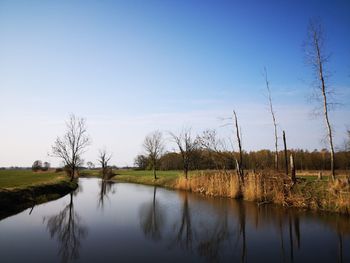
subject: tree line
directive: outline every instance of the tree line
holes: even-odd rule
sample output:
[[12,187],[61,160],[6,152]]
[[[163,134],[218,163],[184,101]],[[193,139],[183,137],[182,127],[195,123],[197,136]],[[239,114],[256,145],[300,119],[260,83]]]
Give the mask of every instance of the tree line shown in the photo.
[[[213,153],[205,149],[196,149],[190,162],[189,163],[189,170],[200,170],[215,169],[224,167],[227,169],[232,170],[236,169],[236,164],[233,156],[238,156],[238,152],[224,151],[220,153],[220,158],[213,156]],[[293,154],[294,156],[295,168],[298,170],[331,170],[330,160],[331,158],[330,153],[327,149],[309,151],[301,149],[294,150],[288,150],[288,155]],[[264,148],[263,150],[243,152],[243,157],[244,169],[256,170],[263,169],[275,169],[275,152]],[[160,170],[183,170],[183,165],[181,153],[177,152],[165,152],[159,159],[156,168]],[[334,169],[341,170],[350,170],[350,151],[342,150],[335,152],[336,161]],[[142,154],[136,156],[134,162],[135,168],[142,170],[149,170],[153,169],[152,163],[146,155]],[[282,170],[285,165],[283,159],[279,159],[278,165]],[[277,152],[281,156],[284,154],[282,150]]]

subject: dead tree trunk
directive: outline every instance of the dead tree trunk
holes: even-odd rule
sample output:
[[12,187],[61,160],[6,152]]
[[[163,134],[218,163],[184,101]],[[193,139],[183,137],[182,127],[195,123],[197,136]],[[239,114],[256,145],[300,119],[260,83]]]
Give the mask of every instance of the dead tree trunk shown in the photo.
[[334,181],[335,179],[335,159],[333,139],[332,129],[329,118],[329,109],[330,103],[327,96],[330,93],[328,85],[326,85],[326,76],[324,66],[327,63],[328,59],[327,55],[324,54],[324,40],[323,31],[320,23],[314,21],[309,24],[309,40],[308,38],[309,51],[307,54],[310,63],[313,67],[316,75],[319,82],[318,88],[320,92],[319,97],[323,101],[322,105],[323,109],[323,114],[326,127],[327,131],[327,135],[331,156],[331,176]]
[[288,177],[288,162],[287,149],[286,140],[285,131],[283,131],[283,137],[284,147],[284,151],[285,167],[285,172]]
[[290,159],[291,175],[291,179],[293,184],[297,183],[296,182],[296,172],[295,167],[293,154],[290,154]]
[[272,119],[274,127],[275,148],[275,152],[274,161],[275,170],[278,170],[278,139],[277,126],[275,114],[273,107],[272,101],[271,92],[267,75],[267,71],[265,67],[265,80],[266,86],[268,93],[269,105],[269,109],[272,116]]
[[233,111],[235,124],[236,131],[236,135],[238,144],[239,152],[239,157],[237,170],[238,170],[241,182],[244,183],[244,178],[243,161],[243,155],[241,141],[241,137],[240,135],[238,121],[237,116],[235,111]]

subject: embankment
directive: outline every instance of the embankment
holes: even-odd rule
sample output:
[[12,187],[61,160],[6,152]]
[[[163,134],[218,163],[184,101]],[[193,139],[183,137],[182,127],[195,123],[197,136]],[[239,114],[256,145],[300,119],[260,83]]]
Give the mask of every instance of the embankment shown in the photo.
[[57,199],[69,193],[77,188],[78,186],[77,182],[70,182],[66,180],[62,180],[54,183],[45,184],[41,184],[20,188],[6,188],[0,189],[0,220],[4,218],[18,213],[30,207],[53,200]]
[[116,181],[160,186],[173,189],[178,189],[198,193],[209,196],[232,198],[240,198],[249,201],[255,202],[259,205],[268,204],[277,204],[286,207],[291,207],[300,208],[308,210],[333,212],[350,215],[350,185],[347,179],[341,179],[334,181],[322,180],[308,181],[299,179],[296,184],[292,184],[290,179],[281,174],[266,172],[246,174],[244,183],[239,182],[234,172],[220,172],[200,172],[192,175],[187,179],[180,175],[168,178],[165,177],[155,180],[150,176],[126,175],[118,175],[113,179]]

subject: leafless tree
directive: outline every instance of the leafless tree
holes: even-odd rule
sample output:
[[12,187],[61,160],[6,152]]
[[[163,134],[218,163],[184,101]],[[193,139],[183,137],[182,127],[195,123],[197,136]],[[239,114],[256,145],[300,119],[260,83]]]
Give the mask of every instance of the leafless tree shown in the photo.
[[70,117],[68,122],[66,122],[67,130],[63,137],[57,137],[56,141],[52,147],[52,152],[53,156],[61,158],[66,166],[69,170],[69,175],[72,182],[78,171],[79,166],[83,164],[82,154],[85,152],[86,148],[90,143],[90,139],[87,133],[86,126],[84,118],[78,118],[73,113]]
[[102,179],[109,179],[111,178],[107,178],[109,173],[108,164],[111,158],[112,158],[112,154],[107,153],[107,150],[105,149],[101,149],[103,150],[99,150],[98,161],[101,165],[102,171],[101,170],[102,175]]
[[285,171],[287,177],[288,175],[289,168],[288,165],[288,157],[287,150],[286,137],[284,129],[283,131],[283,135],[284,151],[284,155],[285,167]]
[[154,131],[154,132],[146,136],[145,140],[144,141],[143,146],[148,156],[150,163],[151,164],[153,169],[154,179],[157,179],[156,173],[158,161],[164,150],[164,144],[162,136],[162,133],[159,131]]
[[234,119],[234,123],[236,132],[236,136],[238,145],[239,153],[239,158],[240,159],[236,160],[237,170],[237,172],[239,175],[241,182],[244,183],[244,179],[243,160],[243,156],[241,140],[241,135],[240,133],[238,121],[236,112],[234,111],[233,110]]
[[325,69],[327,64],[329,60],[329,56],[325,54],[325,43],[324,32],[320,22],[315,20],[310,21],[308,29],[308,35],[306,45],[306,55],[307,63],[311,65],[314,71],[317,80],[315,97],[322,105],[322,110],[327,131],[328,142],[331,155],[331,171],[332,179],[335,180],[335,161],[333,139],[332,127],[329,118],[329,113],[332,103],[330,102],[331,90],[327,82],[328,77]]
[[88,169],[92,169],[95,168],[94,162],[93,164],[90,160],[89,162],[87,162]]
[[278,170],[278,141],[277,126],[275,112],[273,108],[271,92],[266,68],[264,68],[264,74],[266,86],[268,94],[269,106],[269,110],[271,114],[274,127],[275,146],[275,156],[274,161],[275,165],[275,169]]
[[192,159],[193,155],[198,147],[198,139],[196,138],[192,138],[190,129],[183,129],[181,133],[178,135],[173,134],[175,133],[170,133],[171,136],[173,140],[176,144],[179,149],[181,155],[183,166],[183,170],[186,180],[188,177],[188,173]]
[[43,165],[42,166],[42,162],[41,160],[38,160],[34,161],[34,162],[32,166],[32,170],[36,172],[37,171],[42,169]]
[[225,147],[224,141],[219,138],[218,138],[216,130],[205,130],[202,134],[201,136],[197,137],[197,141],[199,142],[200,146],[201,147],[208,151],[212,160],[215,165],[217,170],[221,169],[226,170],[226,165],[225,152],[227,152],[227,150]]

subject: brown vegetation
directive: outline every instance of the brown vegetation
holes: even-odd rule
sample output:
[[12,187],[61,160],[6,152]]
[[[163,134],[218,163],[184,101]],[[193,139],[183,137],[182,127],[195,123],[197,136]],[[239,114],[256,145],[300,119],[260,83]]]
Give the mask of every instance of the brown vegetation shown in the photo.
[[310,181],[298,179],[298,181],[295,185],[290,178],[281,173],[277,173],[272,171],[250,172],[245,174],[244,184],[240,184],[235,172],[232,171],[228,172],[219,171],[215,172],[203,172],[196,176],[191,176],[188,181],[183,177],[178,178],[174,188],[200,193],[211,196],[236,198],[240,197],[245,200],[257,202],[260,205],[268,203],[272,203],[282,205],[286,207],[295,207],[314,210],[332,211],[342,213],[349,214],[350,210],[350,188],[349,177],[339,178],[334,181]]

